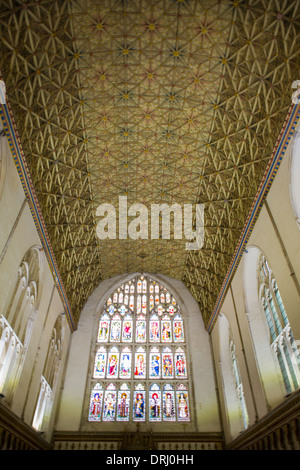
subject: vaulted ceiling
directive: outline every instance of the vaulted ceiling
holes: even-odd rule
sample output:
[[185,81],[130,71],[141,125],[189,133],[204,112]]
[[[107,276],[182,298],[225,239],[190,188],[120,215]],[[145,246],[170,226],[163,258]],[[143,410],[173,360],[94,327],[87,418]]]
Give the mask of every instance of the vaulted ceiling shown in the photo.
[[[205,322],[209,319],[249,211],[291,102],[291,83],[299,77],[300,12],[299,0],[218,0],[0,0],[0,28],[1,32],[0,67],[26,159],[73,316],[77,322],[86,299],[102,280],[122,273],[140,271],[165,274],[183,281],[199,303]],[[198,251],[185,250],[185,240],[131,240],[99,240],[96,234],[96,208],[103,203],[112,203],[117,209],[119,195],[128,197],[128,204],[141,203],[149,207],[152,203],[205,204],[205,245]]]

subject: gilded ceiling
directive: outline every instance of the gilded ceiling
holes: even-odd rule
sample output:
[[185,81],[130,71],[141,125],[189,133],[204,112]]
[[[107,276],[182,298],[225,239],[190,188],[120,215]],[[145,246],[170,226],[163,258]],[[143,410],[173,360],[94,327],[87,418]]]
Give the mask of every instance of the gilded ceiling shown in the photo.
[[[87,298],[102,280],[122,273],[140,271],[165,274],[183,281],[199,303],[205,322],[209,319],[243,227],[291,102],[291,82],[299,78],[300,11],[299,0],[224,1],[218,0],[1,0],[0,9],[1,46],[0,67],[26,159],[71,309],[76,322]],[[149,207],[152,203],[205,204],[205,236],[203,249],[191,251],[185,249],[185,240],[139,239],[98,240],[96,208],[103,203],[111,203],[117,208],[119,195],[128,197],[128,204],[141,203]]]

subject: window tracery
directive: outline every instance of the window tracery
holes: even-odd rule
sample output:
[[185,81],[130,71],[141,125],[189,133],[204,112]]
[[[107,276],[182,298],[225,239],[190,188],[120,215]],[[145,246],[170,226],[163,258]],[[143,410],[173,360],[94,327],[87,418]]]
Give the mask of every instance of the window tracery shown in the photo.
[[42,376],[41,374],[40,388],[33,419],[32,425],[36,430],[45,432],[47,429],[53,405],[57,383],[60,366],[62,348],[62,344],[64,324],[64,317],[62,313],[57,319],[54,326],[48,348],[48,351],[44,366]]
[[107,300],[99,316],[99,323],[92,374],[88,421],[104,421],[177,422],[190,420],[190,405],[184,320],[180,306],[174,296],[161,284],[147,276],[135,276],[129,281],[123,284],[114,291]]
[[261,290],[261,303],[264,311],[268,326],[270,335],[270,343],[278,362],[286,391],[287,394],[299,388],[300,380],[300,358],[289,321],[280,293],[276,280],[268,263],[265,257],[261,254],[259,262],[259,271]]
[[234,375],[237,395],[240,403],[240,407],[241,409],[244,427],[246,429],[249,425],[249,419],[246,402],[244,392],[243,383],[242,383],[240,371],[236,353],[235,343],[231,340],[230,345],[231,356]]

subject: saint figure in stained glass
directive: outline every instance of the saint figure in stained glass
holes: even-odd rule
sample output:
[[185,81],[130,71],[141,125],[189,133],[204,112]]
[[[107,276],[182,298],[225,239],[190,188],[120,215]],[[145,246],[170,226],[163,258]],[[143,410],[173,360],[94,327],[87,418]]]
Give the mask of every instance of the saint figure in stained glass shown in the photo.
[[150,366],[149,374],[151,378],[160,378],[160,354],[158,349],[153,350],[155,351],[151,350],[149,358],[149,368]]
[[117,315],[112,319],[111,328],[110,341],[114,342],[118,342],[120,341],[121,327],[121,321],[119,316]]
[[105,396],[103,414],[103,420],[106,421],[114,421],[115,419],[116,398],[116,391],[114,386],[110,384],[105,392]]
[[101,419],[102,406],[103,398],[103,392],[102,388],[98,383],[93,390],[92,390],[90,402],[89,421],[100,421]]
[[100,342],[107,342],[108,340],[109,324],[110,322],[107,316],[108,315],[104,315],[101,320],[99,325],[98,340]]
[[109,355],[108,361],[108,365],[107,376],[111,378],[115,377],[116,378],[118,374],[118,362],[119,356],[117,352],[110,352]]
[[175,376],[178,377],[182,378],[186,378],[187,374],[186,365],[186,361],[185,354],[182,348],[178,350],[176,350],[175,355]]
[[176,392],[177,410],[178,421],[185,421],[189,420],[189,406],[188,393],[185,386],[181,384],[178,388]]
[[162,319],[162,326],[161,324],[162,334],[162,341],[165,342],[170,342],[172,341],[171,334],[171,323],[167,316]]
[[182,316],[177,315],[176,316],[173,320],[173,325],[174,341],[179,342],[183,342],[184,340],[184,336],[183,323],[181,317]]
[[130,391],[126,388],[121,386],[121,388],[118,393],[117,417],[117,421],[128,421],[129,419],[130,399]]
[[136,323],[136,342],[145,342],[146,340],[146,322],[144,318],[140,316]]
[[140,378],[145,378],[146,373],[145,364],[145,353],[143,352],[137,352],[135,356],[135,377]]
[[120,373],[119,373],[121,378],[130,378],[131,376],[131,358],[132,354],[130,349],[126,348],[122,351],[121,355],[120,366]]
[[107,354],[105,348],[99,348],[99,349],[96,354],[94,370],[94,372],[93,376],[96,378],[104,378],[105,376],[106,360],[106,356]]
[[171,352],[163,352],[162,357],[162,365],[163,377],[166,378],[172,378],[173,376],[173,356]]
[[163,393],[163,419],[166,421],[174,421],[176,418],[175,413],[174,392],[172,388],[173,387],[165,387],[165,389]]
[[149,420],[152,421],[161,421],[161,392],[159,386],[155,385],[154,385],[150,387],[149,398]]
[[134,400],[133,419],[136,421],[144,421],[145,419],[145,391],[140,389],[142,388],[140,387],[137,388],[139,389],[134,392]]
[[132,320],[130,315],[129,315],[124,318],[123,324],[122,337],[122,341],[127,342],[131,342],[132,340]]
[[159,325],[159,321],[157,317],[158,316],[152,316],[150,322],[150,331],[149,329],[150,337],[150,342],[159,342],[160,336]]

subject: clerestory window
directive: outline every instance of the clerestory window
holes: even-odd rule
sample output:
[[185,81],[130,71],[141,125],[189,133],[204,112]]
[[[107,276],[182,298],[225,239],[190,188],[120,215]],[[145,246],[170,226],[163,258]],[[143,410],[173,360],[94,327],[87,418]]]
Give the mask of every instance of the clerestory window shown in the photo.
[[300,358],[298,350],[285,308],[282,300],[278,286],[271,269],[265,257],[261,255],[259,263],[259,271],[261,290],[261,301],[269,329],[270,337],[270,343],[278,362],[280,369],[286,392],[288,394],[299,388],[300,380]]

